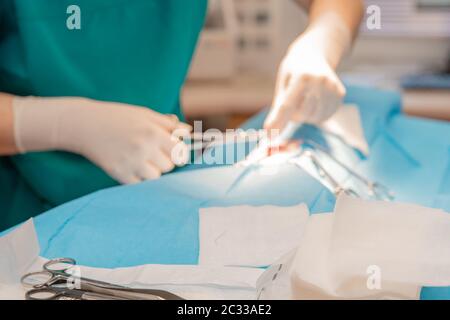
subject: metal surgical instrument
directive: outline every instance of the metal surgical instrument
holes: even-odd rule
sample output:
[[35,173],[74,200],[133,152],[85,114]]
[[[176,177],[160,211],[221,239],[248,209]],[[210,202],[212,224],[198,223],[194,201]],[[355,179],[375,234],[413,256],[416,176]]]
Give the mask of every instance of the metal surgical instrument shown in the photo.
[[95,293],[82,290],[75,289],[71,289],[64,287],[50,286],[52,287],[45,287],[36,289],[32,289],[26,292],[25,296],[26,300],[127,300],[127,299],[114,296]]
[[[334,178],[329,172],[320,162],[314,153],[309,150],[304,150],[303,155],[310,159],[312,163],[316,169],[320,177],[325,180],[330,184],[333,193],[337,196],[342,193],[356,197],[360,197],[358,193],[351,188],[347,188],[337,182]],[[297,161],[293,161],[294,165],[301,166]]]
[[219,132],[209,133],[195,132],[190,134],[188,138],[188,142],[192,151],[207,149],[217,146],[221,146],[241,142],[256,143],[263,138],[264,134],[263,132],[255,131],[237,131],[235,132],[227,132],[223,133]]
[[[130,288],[101,281],[85,278],[67,272],[76,265],[76,261],[71,258],[60,258],[47,261],[44,265],[42,271],[27,273],[21,278],[21,282],[24,286],[32,289],[26,294],[26,298],[35,297],[42,293],[46,293],[57,297],[64,296],[73,296],[82,298],[84,293],[88,294],[87,297],[92,297],[92,294],[97,294],[104,298],[111,297],[111,299],[142,300],[182,300],[182,298],[167,291],[151,289],[140,289]],[[70,284],[79,286],[75,289],[69,288]]]
[[395,199],[394,195],[388,188],[381,184],[377,182],[371,181],[356,172],[344,163],[338,159],[329,152],[322,146],[314,141],[310,140],[305,140],[303,144],[309,145],[312,149],[317,150],[329,158],[356,179],[363,183],[367,187],[369,196],[376,198],[378,200],[386,200],[391,201]]

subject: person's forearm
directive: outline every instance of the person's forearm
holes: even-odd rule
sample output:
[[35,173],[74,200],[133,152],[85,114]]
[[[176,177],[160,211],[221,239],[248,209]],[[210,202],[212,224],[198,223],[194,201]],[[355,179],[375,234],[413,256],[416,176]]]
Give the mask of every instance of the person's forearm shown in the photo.
[[[311,0],[306,7],[309,11],[309,23],[307,29],[300,38],[309,37],[323,53],[332,67],[336,68],[344,55],[350,48],[357,34],[363,15],[363,0]],[[303,5],[306,2],[302,1]]]
[[18,151],[15,144],[14,133],[14,124],[12,102],[13,96],[4,93],[0,93],[0,156],[5,155],[12,155],[17,153]]
[[343,21],[352,33],[353,39],[357,33],[363,16],[364,6],[362,0],[313,0],[309,10],[310,24],[320,18],[320,16],[328,12],[332,12],[337,14]]

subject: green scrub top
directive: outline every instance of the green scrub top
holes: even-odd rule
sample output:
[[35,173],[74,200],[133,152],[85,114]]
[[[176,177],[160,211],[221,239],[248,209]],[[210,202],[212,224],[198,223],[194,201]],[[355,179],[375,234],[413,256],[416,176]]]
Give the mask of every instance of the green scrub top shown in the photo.
[[[159,112],[181,115],[179,96],[206,13],[207,0],[0,0],[0,91],[20,95],[51,96],[77,96],[149,107]],[[50,208],[100,189],[118,184],[99,168],[81,156],[62,152],[40,152],[0,158],[0,230],[4,229]],[[72,11],[75,4],[80,11]]]

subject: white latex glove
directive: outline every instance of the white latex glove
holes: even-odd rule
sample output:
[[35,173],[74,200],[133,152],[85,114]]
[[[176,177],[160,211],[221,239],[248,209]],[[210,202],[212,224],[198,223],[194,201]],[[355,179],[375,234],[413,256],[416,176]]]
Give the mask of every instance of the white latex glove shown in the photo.
[[265,122],[265,129],[284,129],[288,122],[318,124],[330,118],[340,105],[345,94],[345,88],[339,79],[334,70],[341,57],[351,42],[350,32],[334,14],[325,16],[294,42],[290,47],[287,54],[280,65],[272,108]]
[[58,98],[14,97],[13,102],[15,139],[17,147],[22,153],[31,151],[60,150],[81,154],[96,164],[118,181],[125,184],[137,183],[143,180],[156,179],[162,174],[172,170],[177,159],[171,159],[171,150],[176,144],[179,148],[180,141],[171,135],[173,131],[181,128],[189,132],[190,126],[179,122],[175,116],[163,115],[147,108],[117,103],[103,102],[82,98]]

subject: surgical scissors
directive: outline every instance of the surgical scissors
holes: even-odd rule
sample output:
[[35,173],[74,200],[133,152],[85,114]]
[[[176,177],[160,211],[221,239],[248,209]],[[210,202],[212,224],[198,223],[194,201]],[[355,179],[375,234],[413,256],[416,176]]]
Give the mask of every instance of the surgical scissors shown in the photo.
[[356,179],[363,183],[367,188],[369,196],[373,197],[378,200],[386,200],[391,201],[395,199],[394,195],[388,188],[381,184],[377,182],[371,181],[359,174],[344,163],[338,159],[329,152],[322,146],[314,141],[310,140],[304,140],[304,144],[309,145],[313,150],[317,150],[329,158]]
[[[192,151],[196,151],[209,149],[215,147],[220,147],[228,144],[241,143],[256,143],[261,140],[264,136],[264,131],[241,131],[231,132],[208,132],[203,133],[201,132],[194,132],[190,134],[187,141]],[[178,137],[182,141],[183,137]]]
[[35,289],[32,289],[26,292],[25,296],[26,300],[127,300],[127,299],[114,296],[101,294],[77,289],[71,289],[64,287],[50,286],[52,287],[47,287]]
[[[40,293],[45,294],[52,294],[57,297],[65,296],[83,298],[83,293],[88,294],[87,297],[92,297],[92,294],[97,294],[104,298],[134,300],[183,300],[183,298],[164,290],[148,289],[141,289],[129,288],[122,286],[92,279],[81,277],[68,272],[76,265],[76,261],[71,258],[59,258],[50,260],[43,265],[43,270],[26,274],[21,278],[21,282],[24,286],[33,289],[26,293],[26,298],[35,297]],[[78,284],[79,288],[73,289],[68,286],[72,284]]]
[[[378,182],[372,181],[364,177],[352,169],[329,152],[320,144],[310,139],[302,139],[298,140],[288,140],[280,145],[275,145],[275,150],[283,150],[290,145],[297,146],[298,152],[288,151],[291,153],[289,162],[303,169],[302,165],[298,162],[298,158],[303,155],[310,159],[320,177],[328,182],[334,193],[336,194],[343,192],[349,195],[360,197],[362,196],[352,188],[347,188],[340,184],[319,160],[318,154],[319,152],[328,158],[348,173],[353,178],[362,183],[367,189],[367,195],[371,198],[378,200],[384,200],[391,201],[395,199],[394,193],[392,192],[386,187]],[[262,150],[267,152],[259,152],[258,157],[249,162],[248,157],[243,163],[244,165],[261,164],[264,159],[272,156],[271,145],[269,144],[264,146]]]
[[[337,182],[334,178],[328,171],[320,162],[317,158],[314,153],[309,150],[304,150],[303,155],[310,159],[320,177],[326,180],[330,185],[335,196],[337,196],[342,193],[346,194],[351,196],[360,197],[358,193],[351,188],[347,188]],[[300,167],[300,165],[296,160],[291,162]]]

